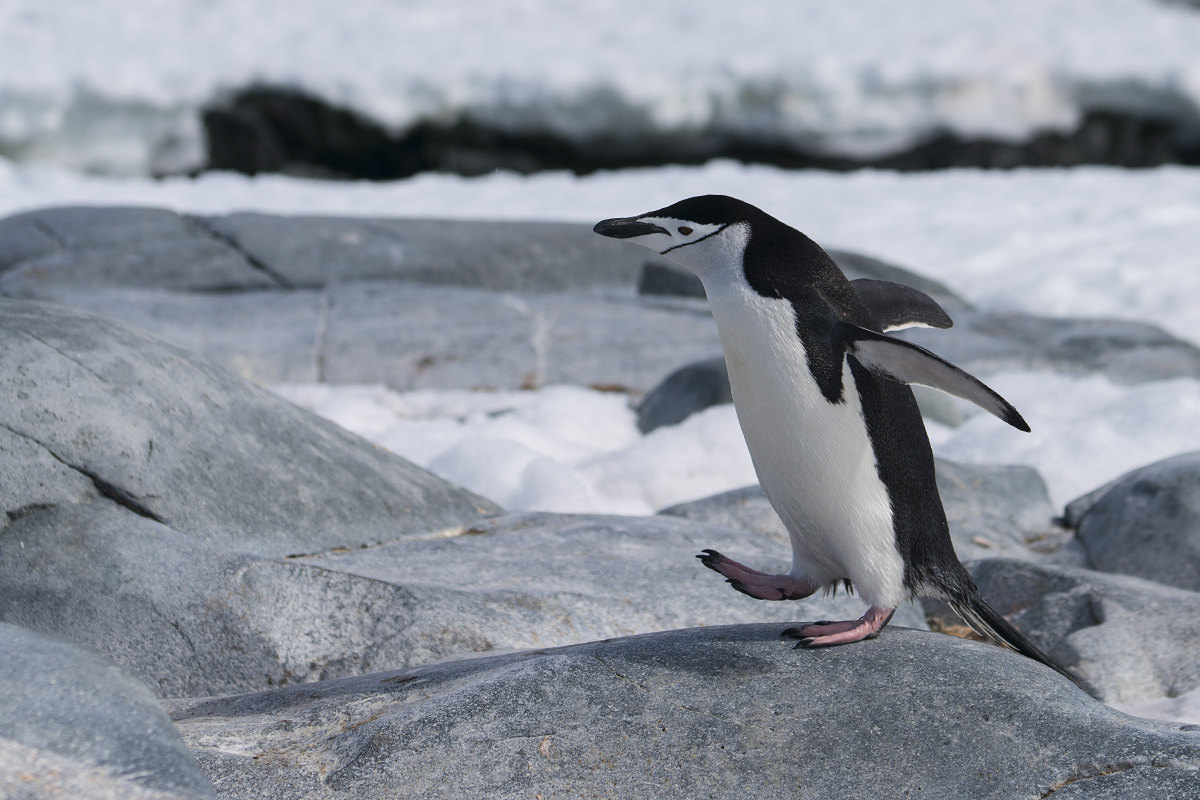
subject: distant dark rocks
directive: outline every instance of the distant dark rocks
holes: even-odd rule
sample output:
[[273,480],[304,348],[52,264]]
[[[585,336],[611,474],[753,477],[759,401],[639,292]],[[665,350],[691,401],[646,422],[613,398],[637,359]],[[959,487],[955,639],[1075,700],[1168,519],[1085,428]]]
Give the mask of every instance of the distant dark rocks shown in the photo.
[[1092,567],[1099,570],[1135,576],[1192,591],[1200,591],[1200,453],[1186,453],[1138,468],[1069,504],[1066,510],[1066,522],[1074,528]]
[[525,173],[565,169],[577,172],[668,164],[695,164],[722,158],[794,168],[845,170],[872,167],[909,171],[967,167],[1004,168],[1090,164],[1142,167],[1171,163],[1200,163],[1200,147],[1194,120],[1111,109],[1086,110],[1075,130],[1064,132],[1036,132],[1020,142],[934,131],[924,139],[887,154],[856,156],[829,153],[827,144],[804,136],[767,140],[732,131],[644,131],[639,134],[601,132],[575,139],[536,125],[519,128],[499,126],[467,111],[453,119],[420,121],[405,130],[392,130],[352,109],[334,105],[313,94],[292,88],[261,85],[240,89],[208,105],[202,116],[208,147],[206,169],[234,170],[250,174],[270,172],[385,181],[428,171],[475,175],[501,169]]
[[703,797],[1047,797],[1072,783],[1098,781],[1103,786],[1120,785],[1132,798],[1194,778],[1200,763],[1200,736],[1174,725],[1137,720],[1098,705],[1060,675],[1027,659],[990,645],[890,626],[876,639],[849,647],[797,651],[768,624],[691,629],[421,667],[250,695],[169,702],[171,715],[205,771],[227,796],[242,798],[325,798],[337,795],[438,798],[583,796],[658,798]]
[[1200,594],[1133,577],[1025,561],[986,558],[968,565],[987,601],[1053,657],[1086,677],[1108,702],[1124,702],[1184,694],[1200,685]]
[[0,623],[0,795],[6,798],[77,798],[81,800],[196,800],[215,797],[207,778],[201,773],[175,727],[147,688],[95,651],[59,638]]

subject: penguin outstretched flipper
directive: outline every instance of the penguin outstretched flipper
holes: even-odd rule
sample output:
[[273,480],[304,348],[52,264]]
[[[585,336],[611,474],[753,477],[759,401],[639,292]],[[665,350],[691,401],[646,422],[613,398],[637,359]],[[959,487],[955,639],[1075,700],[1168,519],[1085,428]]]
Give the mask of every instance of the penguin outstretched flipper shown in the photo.
[[878,323],[882,331],[887,332],[913,327],[926,327],[944,329],[953,327],[953,321],[945,310],[931,297],[918,289],[891,281],[864,278],[850,281],[856,293]]
[[923,385],[941,390],[972,402],[1020,431],[1029,432],[1030,428],[1018,411],[999,394],[970,374],[939,356],[917,345],[863,328],[844,321],[838,323],[839,332],[849,353],[871,372],[903,383]]

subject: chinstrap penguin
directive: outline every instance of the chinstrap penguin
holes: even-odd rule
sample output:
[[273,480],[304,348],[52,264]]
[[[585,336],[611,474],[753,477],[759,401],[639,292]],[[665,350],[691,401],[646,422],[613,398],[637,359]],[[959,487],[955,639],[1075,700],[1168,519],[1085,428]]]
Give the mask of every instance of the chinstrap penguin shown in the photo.
[[764,600],[798,599],[841,585],[858,593],[870,607],[859,620],[817,622],[783,632],[804,647],[836,645],[876,637],[902,602],[915,595],[943,598],[980,634],[1047,665],[1078,683],[1078,678],[1052,660],[984,602],[974,582],[955,554],[936,482],[933,455],[909,383],[931,386],[970,400],[1022,432],[1030,428],[1012,405],[976,378],[925,349],[886,334],[912,325],[949,328],[952,320],[934,300],[916,289],[887,281],[848,280],[831,258],[807,236],[743,201],[720,195],[697,196],[636,217],[607,219],[594,225],[595,233],[640,244],[687,267],[702,280],[722,341],[736,411],[762,488],[790,534],[794,557],[789,574],[766,574],[709,549],[696,556],[740,592]]

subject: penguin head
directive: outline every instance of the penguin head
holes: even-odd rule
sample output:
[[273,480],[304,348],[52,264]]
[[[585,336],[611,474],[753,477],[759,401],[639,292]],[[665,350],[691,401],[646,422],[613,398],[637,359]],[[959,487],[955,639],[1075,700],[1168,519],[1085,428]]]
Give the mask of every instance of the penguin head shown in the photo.
[[683,200],[669,206],[634,217],[606,219],[596,224],[593,230],[598,234],[637,243],[673,260],[695,273],[706,282],[723,279],[733,280],[741,276],[742,255],[749,240],[751,225],[766,215],[755,207],[731,197],[719,195],[704,195]]

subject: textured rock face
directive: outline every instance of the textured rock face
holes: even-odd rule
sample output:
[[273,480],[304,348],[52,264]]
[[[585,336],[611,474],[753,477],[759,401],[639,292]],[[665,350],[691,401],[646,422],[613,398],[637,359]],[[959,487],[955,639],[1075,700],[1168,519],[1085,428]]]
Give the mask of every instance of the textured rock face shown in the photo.
[[101,798],[212,798],[214,794],[173,725],[147,688],[97,653],[62,639],[0,623],[0,794],[7,798],[44,797]]
[[1188,453],[1139,468],[1071,503],[1067,509],[1068,522],[1075,527],[1092,566],[1099,570],[1137,576],[1164,584],[1200,592],[1200,453]]
[[355,546],[458,525],[496,507],[305,412],[201,359],[111,321],[57,306],[0,300],[0,433],[21,462],[62,480],[20,480],[19,491],[7,491],[2,499],[10,518],[63,499],[84,500],[101,497],[204,542],[263,556],[283,556],[341,546]]
[[454,531],[497,508],[487,500],[466,492],[189,354],[110,321],[57,306],[4,300],[0,302],[0,570],[0,619],[43,631],[60,633],[104,651],[161,694],[213,694],[362,671],[383,664],[409,663],[395,634],[412,623],[404,590],[290,561],[290,556]]
[[1054,658],[1080,672],[1099,690],[1104,700],[1123,702],[1183,694],[1200,685],[1200,593],[1181,590],[1132,577],[1004,559],[986,559],[968,565],[981,590],[995,608],[1008,617]]
[[229,796],[319,798],[354,796],[519,798],[575,794],[588,797],[950,797],[999,798],[1046,796],[1070,784],[1119,773],[1130,797],[1195,776],[1200,763],[1200,734],[1127,717],[1098,705],[1056,673],[1002,649],[939,635],[889,627],[880,638],[857,646],[817,651],[793,650],[772,624],[669,632],[553,650],[430,666],[263,694],[171,703],[172,715],[205,769]]

